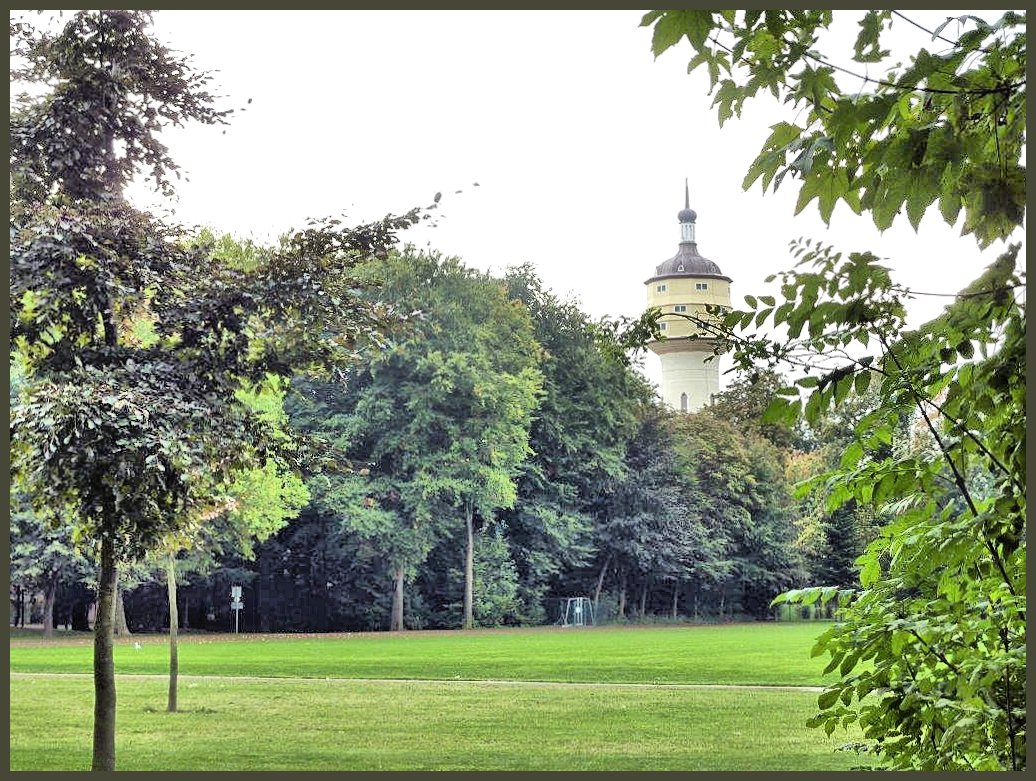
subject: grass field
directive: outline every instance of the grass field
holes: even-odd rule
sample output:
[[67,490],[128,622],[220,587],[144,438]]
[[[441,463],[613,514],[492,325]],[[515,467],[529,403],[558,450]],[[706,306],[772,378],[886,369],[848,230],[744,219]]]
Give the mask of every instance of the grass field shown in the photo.
[[[435,679],[489,679],[539,681],[799,685],[821,685],[825,658],[809,658],[814,639],[827,625],[818,623],[758,624],[680,627],[605,627],[581,630],[552,628],[512,630],[452,631],[291,636],[279,635],[183,635],[179,647],[180,670],[194,674],[276,677]],[[92,639],[86,634],[75,640],[49,643],[11,640],[10,671],[89,673],[92,668]],[[164,673],[169,660],[166,636],[136,636],[118,642],[114,656],[118,673]]]
[[[816,692],[775,686],[818,686],[823,660],[808,658],[819,624],[749,624],[714,627],[603,628],[317,636],[185,636],[180,646],[180,714],[165,713],[167,649],[164,636],[136,636],[118,644],[118,768],[126,770],[360,770],[364,769],[797,770],[848,769],[860,760],[833,749],[859,735],[840,732],[829,738],[803,724],[816,710]],[[29,638],[11,638],[11,770],[88,768],[92,713],[91,648],[88,636],[44,642]]]

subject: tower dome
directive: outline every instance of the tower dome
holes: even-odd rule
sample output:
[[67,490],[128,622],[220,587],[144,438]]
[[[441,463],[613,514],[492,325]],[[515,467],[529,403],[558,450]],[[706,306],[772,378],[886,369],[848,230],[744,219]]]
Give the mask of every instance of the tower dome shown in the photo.
[[655,274],[649,282],[657,278],[673,276],[706,276],[717,277],[731,281],[722,272],[719,266],[713,261],[703,256],[698,253],[696,243],[692,242],[681,242],[677,254],[655,267]]

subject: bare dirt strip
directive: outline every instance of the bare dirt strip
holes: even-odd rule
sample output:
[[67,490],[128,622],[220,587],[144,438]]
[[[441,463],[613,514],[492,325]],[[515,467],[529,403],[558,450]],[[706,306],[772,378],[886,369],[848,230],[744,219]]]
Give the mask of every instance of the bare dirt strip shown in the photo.
[[[435,685],[450,684],[549,688],[620,688],[643,689],[717,689],[822,692],[824,687],[812,686],[750,684],[692,684],[670,683],[536,681],[487,679],[417,679],[321,677],[190,675],[178,674],[179,681],[280,682],[322,682],[340,684],[356,683],[379,684],[412,684]],[[52,673],[10,672],[10,678],[92,678],[92,673]],[[169,679],[167,674],[117,674],[115,678],[128,679]]]

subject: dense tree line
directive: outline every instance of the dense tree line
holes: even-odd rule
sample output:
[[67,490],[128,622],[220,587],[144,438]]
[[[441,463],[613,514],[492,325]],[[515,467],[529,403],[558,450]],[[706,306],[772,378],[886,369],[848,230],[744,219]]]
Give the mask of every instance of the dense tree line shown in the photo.
[[[556,620],[560,597],[589,596],[600,620],[724,620],[771,617],[770,600],[793,585],[843,585],[860,550],[845,541],[866,531],[857,518],[826,513],[792,495],[792,481],[810,476],[800,464],[834,457],[806,432],[759,422],[777,377],[766,373],[734,382],[712,407],[691,415],[664,411],[637,369],[624,359],[608,333],[577,306],[546,291],[530,267],[513,268],[500,278],[473,271],[455,259],[407,248],[359,268],[371,304],[406,313],[378,347],[323,378],[299,374],[287,386],[269,382],[245,399],[306,450],[303,486],[269,468],[246,471],[209,503],[205,522],[193,536],[179,538],[119,578],[129,631],[156,631],[169,627],[170,605],[175,604],[178,628],[224,630],[233,625],[229,594],[231,584],[245,590],[241,626],[247,631],[326,631],[541,624]],[[44,544],[25,511],[13,515],[12,544],[38,566]],[[20,558],[12,559],[12,579],[31,588],[42,583]],[[235,264],[255,247],[209,236]],[[60,547],[68,578],[83,572],[71,546]],[[819,538],[803,525],[810,521],[823,527]]]

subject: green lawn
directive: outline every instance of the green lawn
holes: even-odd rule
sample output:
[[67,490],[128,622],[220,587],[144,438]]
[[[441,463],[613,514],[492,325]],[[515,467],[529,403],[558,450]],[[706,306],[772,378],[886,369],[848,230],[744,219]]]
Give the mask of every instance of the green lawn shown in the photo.
[[[270,677],[436,679],[486,679],[551,681],[803,685],[820,685],[826,657],[809,658],[815,637],[829,625],[818,623],[756,624],[715,626],[607,627],[588,629],[543,629],[352,634],[331,636],[197,635],[181,637],[179,655],[181,672],[202,675],[236,675]],[[91,672],[92,646],[87,636],[74,643],[57,641],[51,644],[11,641],[10,670],[20,672]],[[135,636],[117,644],[115,660],[118,673],[163,673],[168,665],[168,650],[165,636]]]
[[[179,714],[163,713],[165,682],[159,678],[120,678],[117,725],[118,767],[123,770],[185,769],[190,770],[534,769],[631,770],[720,769],[849,769],[854,758],[833,751],[840,739],[801,727],[815,708],[815,695],[801,692],[721,689],[563,688],[544,686],[396,682],[386,683],[301,679],[280,681],[184,680]],[[92,692],[90,678],[14,677],[11,682],[11,769],[88,769]]]
[[[117,761],[121,770],[363,770],[368,769],[793,770],[849,769],[860,760],[834,750],[840,743],[859,738],[856,731],[831,735],[803,726],[816,709],[816,692],[774,688],[699,688],[627,686],[615,683],[816,684],[821,664],[808,658],[810,644],[823,625],[759,625],[416,633],[322,637],[187,637],[181,647],[180,714],[164,712],[166,648],[162,638],[147,635],[120,642],[116,659],[118,678]],[[89,765],[92,715],[91,647],[84,638],[51,642],[11,640],[11,770],[86,769]],[[568,680],[600,684],[574,686],[529,682]],[[433,679],[358,681],[347,678]]]

